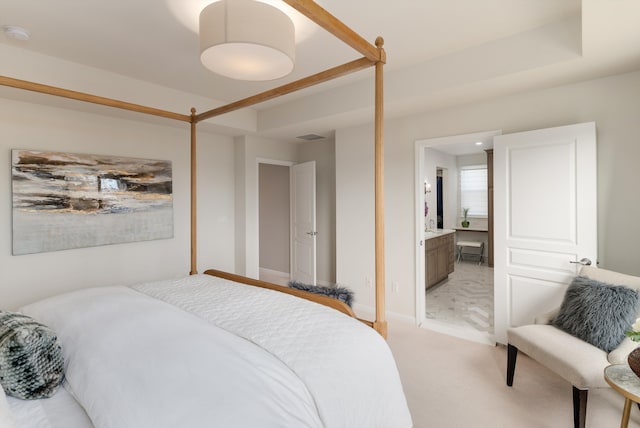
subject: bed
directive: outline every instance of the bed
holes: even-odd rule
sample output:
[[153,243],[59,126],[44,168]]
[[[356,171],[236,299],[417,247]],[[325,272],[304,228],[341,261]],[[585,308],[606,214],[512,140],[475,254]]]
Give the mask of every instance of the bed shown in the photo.
[[64,428],[227,427],[411,427],[412,423],[393,357],[384,339],[376,331],[347,313],[295,295],[274,289],[240,283],[216,275],[216,270],[179,279],[158,281],[133,285],[91,288],[55,296],[23,307],[21,312],[50,327],[61,342],[66,373],[62,386],[51,398],[31,400],[7,398],[17,428]]
[[385,312],[384,213],[384,102],[383,89],[384,85],[383,70],[386,63],[386,53],[383,47],[384,39],[378,36],[372,44],[312,0],[281,0],[356,51],[362,57],[272,89],[198,114],[195,108],[191,108],[190,114],[179,113],[81,92],[28,81],[8,76],[0,76],[0,85],[69,99],[162,118],[169,120],[190,123],[191,191],[190,205],[191,213],[190,249],[191,255],[190,274],[197,274],[197,185],[196,181],[197,173],[196,132],[198,123],[202,121],[264,102],[368,68],[373,67],[375,72],[374,89],[374,195],[375,241],[375,306],[374,320],[368,323],[386,339],[387,333],[387,324]]
[[[411,427],[411,419],[393,358],[386,343],[384,246],[383,139],[383,67],[387,60],[381,36],[372,45],[312,0],[282,0],[361,54],[360,58],[239,101],[201,113],[182,114],[0,75],[1,85],[188,123],[190,127],[191,185],[191,264],[189,277],[132,286],[93,288],[57,296],[22,307],[22,312],[50,327],[58,335],[64,353],[65,381],[52,398],[24,401],[0,395],[0,427],[9,426],[11,416],[18,428],[187,427],[215,426],[230,427]],[[336,300],[212,270],[197,274],[196,127],[201,121],[297,91],[371,66],[375,71],[374,141],[375,169],[375,320],[358,320],[349,307]]]

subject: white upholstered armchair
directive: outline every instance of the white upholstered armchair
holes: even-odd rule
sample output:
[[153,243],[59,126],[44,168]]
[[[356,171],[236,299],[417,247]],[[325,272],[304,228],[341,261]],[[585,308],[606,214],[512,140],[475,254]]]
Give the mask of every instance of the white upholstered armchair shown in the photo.
[[[534,324],[510,328],[507,334],[508,340],[507,385],[512,387],[517,354],[519,350],[571,383],[573,387],[574,428],[585,428],[588,391],[592,389],[609,387],[604,379],[603,372],[605,367],[611,364],[625,364],[628,355],[638,344],[626,337],[613,351],[607,352],[552,325],[552,321],[558,314],[559,308],[555,310],[537,317]],[[640,291],[640,278],[590,266],[583,266],[580,272],[580,276],[612,285],[623,285]]]

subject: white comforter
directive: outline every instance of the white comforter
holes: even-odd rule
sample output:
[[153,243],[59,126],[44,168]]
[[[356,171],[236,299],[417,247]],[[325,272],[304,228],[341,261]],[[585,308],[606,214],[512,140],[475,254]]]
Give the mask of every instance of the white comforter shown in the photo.
[[25,307],[22,311],[51,326],[62,340],[67,366],[67,387],[85,409],[96,428],[295,427],[352,427],[409,428],[411,421],[395,364],[387,345],[377,333],[355,320],[328,308],[280,293],[239,284],[206,275],[195,275],[185,279],[144,284],[132,288],[110,287],[86,290],[56,297]]

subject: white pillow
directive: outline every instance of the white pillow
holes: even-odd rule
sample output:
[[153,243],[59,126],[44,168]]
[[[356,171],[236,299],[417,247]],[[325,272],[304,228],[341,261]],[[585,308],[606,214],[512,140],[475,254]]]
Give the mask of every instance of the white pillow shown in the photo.
[[0,427],[7,428],[15,428],[14,420],[9,407],[4,390],[1,386],[0,389]]

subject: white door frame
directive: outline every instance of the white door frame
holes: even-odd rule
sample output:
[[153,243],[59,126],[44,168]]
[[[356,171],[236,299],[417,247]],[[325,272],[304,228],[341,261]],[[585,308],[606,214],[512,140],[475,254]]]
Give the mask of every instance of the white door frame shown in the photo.
[[[415,177],[414,181],[415,187],[414,191],[415,211],[415,228],[414,232],[416,251],[415,250],[416,257],[415,264],[416,268],[415,275],[416,280],[415,289],[415,299],[416,303],[415,316],[416,324],[420,326],[425,326],[442,331],[449,330],[438,325],[430,322],[426,319],[425,296],[426,298],[425,285],[425,247],[423,239],[424,231],[424,205],[425,199],[423,186],[425,175],[426,177],[425,164],[425,156],[424,152],[425,148],[446,145],[457,144],[466,141],[474,141],[485,140],[502,134],[502,130],[496,130],[482,132],[427,139],[420,139],[415,141]],[[447,333],[456,334],[456,331],[446,331]],[[483,342],[483,337],[477,339]]]
[[[263,158],[256,158],[256,162],[255,166],[256,170],[256,180],[255,184],[256,194],[256,210],[255,215],[256,223],[256,231],[257,231],[254,242],[254,249],[257,253],[255,271],[259,274],[260,269],[259,250],[260,246],[259,219],[259,199],[260,195],[259,188],[259,168],[260,164],[267,164],[274,165],[285,166],[289,168],[296,164],[291,161],[287,161]],[[249,246],[246,250],[248,252],[252,250]],[[256,279],[260,278],[258,276]]]

